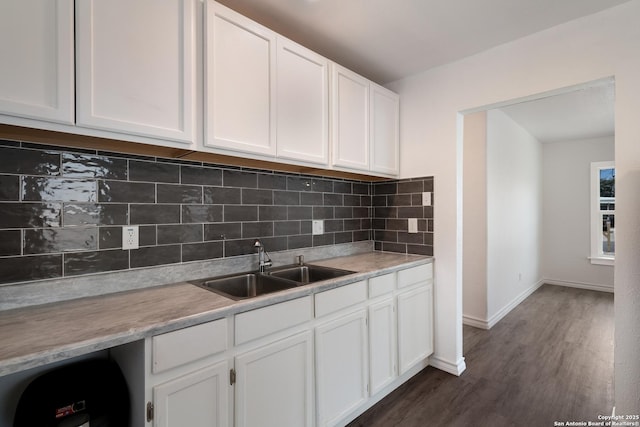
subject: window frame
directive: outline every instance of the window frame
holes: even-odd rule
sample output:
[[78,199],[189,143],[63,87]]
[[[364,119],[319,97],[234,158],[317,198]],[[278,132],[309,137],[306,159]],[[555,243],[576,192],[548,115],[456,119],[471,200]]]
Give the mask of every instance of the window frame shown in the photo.
[[[602,161],[600,162],[592,162],[590,168],[590,235],[591,247],[589,259],[592,264],[613,266],[615,262],[615,255],[608,255],[603,253],[602,248],[602,225],[600,203],[600,171],[603,169],[615,169],[615,161]],[[615,208],[611,213],[615,216]]]

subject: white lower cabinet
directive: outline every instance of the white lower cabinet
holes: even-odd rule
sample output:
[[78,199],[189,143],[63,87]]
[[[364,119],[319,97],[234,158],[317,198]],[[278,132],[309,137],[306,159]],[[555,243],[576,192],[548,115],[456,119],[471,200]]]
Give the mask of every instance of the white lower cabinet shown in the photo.
[[393,298],[391,296],[369,306],[369,336],[370,392],[372,396],[391,383],[397,377],[396,360],[396,354],[397,350],[396,337],[395,307]]
[[312,296],[307,296],[238,314],[234,317],[235,329],[235,399],[235,425],[245,427],[312,426],[314,409],[313,388],[313,339],[309,323],[313,317]]
[[226,360],[213,365],[179,377],[173,380],[158,385],[153,388],[154,412],[154,427],[177,427],[181,426],[200,427],[223,427],[229,425],[228,379],[229,371],[228,362]]
[[317,420],[319,426],[327,426],[336,425],[340,420],[366,401],[368,384],[367,363],[368,356],[367,341],[367,314],[365,309],[359,309],[354,312],[322,324],[316,328],[316,375],[318,398],[318,407]]
[[[319,426],[343,426],[391,390],[401,384],[427,364],[427,358],[433,351],[433,274],[431,265],[427,264],[389,273],[322,292],[237,314],[231,317],[156,336],[145,341],[145,397],[148,402],[146,427],[189,427],[232,426],[244,427]],[[140,412],[133,418],[142,421]]]
[[399,375],[401,375],[417,363],[430,355],[433,351],[433,289],[432,284],[427,284],[398,294],[397,301],[398,343]]
[[229,344],[229,319],[222,319],[155,336],[147,340],[147,386],[151,389],[146,411],[147,426],[151,421],[154,427],[225,427],[230,425],[230,407],[231,386],[229,380],[230,363],[228,354]]
[[311,331],[306,331],[243,353],[235,358],[236,381],[235,388],[235,425],[245,427],[254,426],[258,427],[313,426],[313,360]]

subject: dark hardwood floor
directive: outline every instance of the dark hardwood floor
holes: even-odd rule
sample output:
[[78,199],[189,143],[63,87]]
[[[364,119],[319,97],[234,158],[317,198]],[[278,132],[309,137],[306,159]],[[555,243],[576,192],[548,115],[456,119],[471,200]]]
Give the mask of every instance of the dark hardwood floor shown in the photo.
[[464,353],[467,370],[459,377],[428,367],[354,421],[349,426],[377,427],[472,426],[522,426],[541,427],[554,426],[554,422],[579,421],[598,421],[598,415],[611,415],[613,404],[613,349],[614,315],[612,294],[547,285],[545,284],[488,331],[464,326]]

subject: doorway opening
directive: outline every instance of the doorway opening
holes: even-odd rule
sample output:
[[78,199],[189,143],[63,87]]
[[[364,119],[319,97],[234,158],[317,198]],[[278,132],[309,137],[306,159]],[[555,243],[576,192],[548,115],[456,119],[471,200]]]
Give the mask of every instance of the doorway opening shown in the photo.
[[[544,283],[602,291],[613,292],[613,266],[594,262],[591,248],[593,238],[604,244],[611,241],[615,210],[615,198],[592,198],[591,164],[614,161],[614,80],[609,78],[524,99],[481,108],[464,113],[463,136],[463,322],[468,325],[489,329],[540,286]],[[600,209],[594,223],[592,207]],[[599,183],[613,183],[602,179]]]

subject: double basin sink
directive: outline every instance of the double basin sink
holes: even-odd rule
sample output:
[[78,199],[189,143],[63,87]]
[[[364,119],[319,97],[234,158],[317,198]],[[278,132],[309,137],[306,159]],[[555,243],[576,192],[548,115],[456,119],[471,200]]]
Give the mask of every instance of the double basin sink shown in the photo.
[[189,283],[231,299],[238,300],[255,297],[262,295],[285,290],[308,284],[356,273],[351,271],[307,264],[279,267],[264,273],[250,272],[191,281]]

